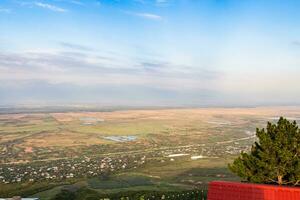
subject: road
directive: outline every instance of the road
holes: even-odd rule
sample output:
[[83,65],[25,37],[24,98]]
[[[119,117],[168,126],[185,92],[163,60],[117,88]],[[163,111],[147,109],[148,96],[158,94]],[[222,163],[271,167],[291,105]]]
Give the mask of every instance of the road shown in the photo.
[[[257,136],[254,135],[252,136],[251,136],[235,139],[219,142],[205,143],[197,144],[185,145],[173,147],[162,147],[152,148],[140,150],[126,151],[125,153],[124,151],[120,152],[107,153],[101,154],[93,154],[92,157],[100,157],[115,156],[122,155],[126,154],[135,155],[141,154],[154,152],[159,151],[167,150],[171,150],[183,148],[187,148],[205,146],[218,145],[225,144],[252,139],[253,139]],[[13,164],[21,164],[39,162],[45,162],[61,160],[67,160],[71,158],[62,157],[58,157],[60,158],[53,158],[36,160],[30,161],[15,162],[1,163],[6,165]]]

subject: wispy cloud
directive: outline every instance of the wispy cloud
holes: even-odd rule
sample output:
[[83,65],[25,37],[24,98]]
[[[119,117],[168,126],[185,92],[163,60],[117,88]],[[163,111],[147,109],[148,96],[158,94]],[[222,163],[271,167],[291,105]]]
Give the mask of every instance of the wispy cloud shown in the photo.
[[165,7],[170,5],[170,0],[133,0],[134,2],[145,5],[148,5],[160,7]]
[[170,4],[169,0],[156,0],[155,3],[155,5],[160,6],[168,6]]
[[144,70],[149,71],[159,71],[164,68],[169,64],[167,63],[160,62],[156,62],[144,61],[146,62],[141,62],[140,65]]
[[146,4],[146,1],[144,0],[133,0],[134,2],[142,4]]
[[71,0],[68,2],[74,4],[79,5],[84,5],[84,3],[78,0]]
[[68,48],[73,50],[88,51],[93,51],[93,48],[83,45],[76,44],[67,42],[60,42],[59,44],[63,47]]
[[11,10],[6,8],[1,8],[0,6],[0,13],[4,13],[8,14],[11,13]]
[[300,41],[296,40],[294,41],[292,41],[292,45],[299,46],[300,46]]
[[50,10],[56,12],[66,12],[69,11],[65,9],[57,6],[45,3],[39,2],[34,2],[34,4],[35,6]]
[[53,0],[57,2],[62,2],[66,3],[73,4],[81,6],[85,5],[86,4],[82,1],[80,0]]
[[151,13],[139,12],[137,12],[125,11],[126,14],[139,17],[151,20],[154,20],[159,21],[163,19],[163,17],[159,15]]
[[149,13],[136,13],[137,16],[153,20],[162,20],[162,17],[158,15]]
[[24,53],[18,54],[0,53],[0,80],[14,81],[31,80],[42,80],[51,83],[66,83],[78,85],[86,85],[95,86],[103,84],[113,85],[119,83],[131,85],[143,85],[146,87],[154,87],[175,90],[181,87],[188,89],[203,87],[209,82],[219,79],[219,72],[204,70],[190,70],[188,69],[184,71],[177,69],[179,67],[167,62],[157,61],[147,61],[141,62],[133,61],[132,64],[118,61],[103,59],[85,53],[69,52],[45,53],[37,52],[39,53]]

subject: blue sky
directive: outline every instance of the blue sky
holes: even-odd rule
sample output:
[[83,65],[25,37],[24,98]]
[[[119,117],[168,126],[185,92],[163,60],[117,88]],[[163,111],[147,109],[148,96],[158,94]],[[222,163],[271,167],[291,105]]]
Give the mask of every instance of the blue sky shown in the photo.
[[300,1],[295,0],[186,0],[37,0],[0,0],[0,104],[52,104],[69,103],[80,104],[89,103],[103,105],[134,105],[207,106],[291,105],[300,102],[300,33],[299,18]]

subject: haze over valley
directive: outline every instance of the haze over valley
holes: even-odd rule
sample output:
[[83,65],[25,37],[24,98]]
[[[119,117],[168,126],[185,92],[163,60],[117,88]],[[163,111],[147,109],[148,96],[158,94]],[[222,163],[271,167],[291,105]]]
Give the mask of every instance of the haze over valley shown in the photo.
[[[268,122],[276,123],[281,116],[291,121],[300,122],[300,86],[299,82],[300,68],[300,1],[294,0],[279,1],[235,0],[72,0],[0,0],[0,199],[16,196],[37,198],[41,200],[168,199],[206,199],[208,183],[214,180],[241,181],[239,177],[228,170],[228,166],[243,152],[249,153],[254,142],[258,142],[257,128],[265,128]],[[289,124],[282,119],[281,124]]]

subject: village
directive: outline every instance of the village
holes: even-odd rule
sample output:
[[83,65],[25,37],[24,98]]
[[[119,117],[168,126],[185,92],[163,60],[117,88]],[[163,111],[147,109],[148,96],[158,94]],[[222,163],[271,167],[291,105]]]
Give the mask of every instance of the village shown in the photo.
[[158,163],[173,162],[179,159],[187,159],[194,160],[212,158],[218,158],[226,156],[235,155],[239,154],[242,151],[250,151],[250,145],[247,145],[247,141],[240,142],[220,143],[207,145],[203,144],[178,147],[163,147],[150,151],[144,150],[136,151],[133,153],[126,153],[126,151],[115,153],[110,156],[84,156],[73,158],[62,159],[47,161],[36,161],[27,163],[15,164],[4,164],[0,165],[0,182],[7,184],[27,182],[36,182],[48,180],[55,181],[61,181],[67,179],[71,179],[87,177],[106,176],[107,174],[111,174],[130,169],[140,167],[150,162]]

